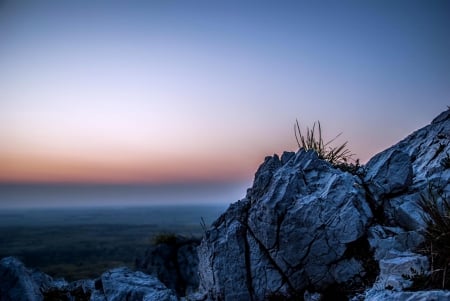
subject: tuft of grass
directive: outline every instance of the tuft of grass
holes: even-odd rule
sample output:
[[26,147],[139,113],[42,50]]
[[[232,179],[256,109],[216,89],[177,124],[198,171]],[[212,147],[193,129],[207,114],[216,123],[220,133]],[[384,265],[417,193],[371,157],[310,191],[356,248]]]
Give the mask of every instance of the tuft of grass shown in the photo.
[[425,242],[422,252],[429,257],[431,265],[430,284],[430,288],[435,288],[450,289],[450,276],[448,275],[450,271],[450,199],[436,188],[430,185],[427,193],[421,195],[417,205],[423,210],[422,217],[427,226],[424,230]]
[[318,121],[313,124],[312,128],[306,128],[306,133],[301,132],[302,131],[299,123],[297,119],[294,128],[294,132],[297,143],[300,148],[306,150],[313,150],[317,153],[320,158],[325,160],[336,166],[341,164],[348,164],[348,161],[352,159],[353,154],[351,152],[347,147],[348,140],[345,142],[336,146],[330,146],[342,133],[339,134],[328,142],[324,142],[322,135],[322,128],[320,122]]
[[208,229],[208,228],[202,216],[201,218],[200,225],[203,231],[203,235],[205,235],[207,233]]

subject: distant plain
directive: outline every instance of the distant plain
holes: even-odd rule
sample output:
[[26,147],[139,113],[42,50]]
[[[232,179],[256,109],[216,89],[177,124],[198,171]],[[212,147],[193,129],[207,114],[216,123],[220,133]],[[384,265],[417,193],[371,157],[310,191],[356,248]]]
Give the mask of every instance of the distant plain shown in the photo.
[[68,280],[74,280],[99,277],[107,269],[119,266],[126,266],[133,267],[136,257],[144,255],[145,250],[152,242],[154,236],[161,233],[174,233],[192,237],[199,237],[204,233],[201,224],[202,218],[208,226],[226,209],[226,205],[154,205],[142,207],[91,207],[31,209],[1,209],[0,214],[0,258],[7,256],[15,256],[22,260],[26,266],[36,268],[56,278],[62,277]]

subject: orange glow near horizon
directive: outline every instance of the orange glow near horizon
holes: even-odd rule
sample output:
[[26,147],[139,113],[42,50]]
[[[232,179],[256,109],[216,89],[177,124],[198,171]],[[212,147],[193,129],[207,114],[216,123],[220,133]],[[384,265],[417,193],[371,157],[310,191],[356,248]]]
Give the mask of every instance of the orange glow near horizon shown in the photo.
[[254,156],[240,159],[232,158],[225,158],[181,159],[167,158],[156,161],[126,162],[102,161],[75,159],[25,157],[15,156],[0,156],[0,183],[40,183],[107,184],[156,184],[179,183],[191,183],[248,182],[252,180],[255,172],[264,159],[264,155]]
[[0,157],[0,182],[7,183],[13,182],[38,183],[54,183],[131,184],[138,183],[161,184],[165,183],[228,182],[241,182],[250,180],[257,167],[258,163],[251,160],[237,163],[226,158],[221,162],[217,159],[210,158],[203,160],[184,160],[172,158],[161,159],[157,161],[129,162],[98,161],[92,160],[52,158],[40,158],[22,157],[16,156]]

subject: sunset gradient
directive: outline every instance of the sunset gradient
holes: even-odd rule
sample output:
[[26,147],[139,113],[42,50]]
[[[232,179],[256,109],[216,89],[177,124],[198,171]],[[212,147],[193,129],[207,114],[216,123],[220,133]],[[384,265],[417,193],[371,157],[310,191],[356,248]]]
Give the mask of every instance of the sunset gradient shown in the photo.
[[0,5],[0,182],[55,183],[248,183],[265,156],[297,148],[293,128],[296,118],[305,126],[320,120],[328,139],[343,131],[341,142],[348,140],[350,149],[362,162],[426,124],[450,104],[450,1],[169,1],[2,1]]

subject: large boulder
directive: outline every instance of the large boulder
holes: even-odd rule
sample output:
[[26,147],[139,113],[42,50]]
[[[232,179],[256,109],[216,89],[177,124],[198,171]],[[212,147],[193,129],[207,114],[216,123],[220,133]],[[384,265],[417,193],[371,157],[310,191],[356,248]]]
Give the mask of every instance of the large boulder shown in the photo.
[[367,183],[367,187],[376,202],[376,205],[380,206],[383,198],[384,197],[405,191],[412,184],[413,172],[410,156],[402,150],[396,148],[392,148],[373,157],[365,167],[366,169],[366,173],[364,181]]
[[345,284],[359,282],[364,275],[363,262],[351,255],[356,241],[363,239],[372,217],[372,212],[365,199],[365,194],[360,178],[334,168],[331,164],[318,158],[315,152],[302,150],[295,154],[286,152],[280,159],[275,155],[266,159],[255,175],[254,186],[249,190],[245,199],[232,205],[212,226],[205,236],[199,248],[199,269],[202,288],[210,299],[241,300],[262,300],[276,294],[286,296],[301,296],[305,289],[322,290],[335,283]]

